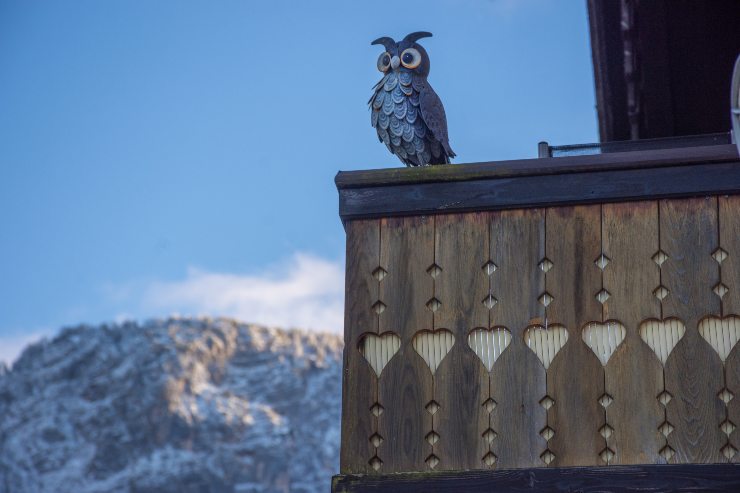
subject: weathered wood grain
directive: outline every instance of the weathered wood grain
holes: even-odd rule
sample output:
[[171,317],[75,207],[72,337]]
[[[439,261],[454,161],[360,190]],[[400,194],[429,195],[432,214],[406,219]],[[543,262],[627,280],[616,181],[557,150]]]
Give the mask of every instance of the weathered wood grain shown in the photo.
[[[609,465],[666,462],[660,451],[666,442],[674,454],[669,463],[725,462],[728,440],[719,427],[727,418],[735,426],[740,425],[740,349],[734,348],[723,367],[716,351],[698,334],[698,323],[708,315],[740,315],[740,196],[730,196],[567,207],[546,210],[530,209],[348,221],[342,425],[341,473],[377,476],[393,472],[428,471],[430,454],[440,458],[435,471],[466,469],[544,467],[541,455],[548,448],[555,456],[549,466],[601,465],[605,446],[613,452]],[[641,321],[676,317],[685,323],[686,331],[663,368],[651,349],[639,338]],[[616,320],[626,327],[626,337],[604,368],[580,335],[588,322]],[[570,337],[547,371],[522,339],[528,326],[566,325]],[[489,373],[467,343],[470,330],[506,326],[513,338]],[[363,333],[398,333],[402,347],[378,378],[357,347]],[[412,343],[418,331],[451,330],[456,342],[433,376]],[[664,385],[673,397],[664,410],[655,398]],[[660,270],[652,259],[659,248],[668,256]],[[740,431],[730,433],[729,446],[740,451]],[[547,394],[556,402],[547,413],[538,402]],[[605,391],[614,399],[604,411],[597,401]],[[666,441],[658,430],[665,419],[673,428]],[[434,417],[424,408],[433,398],[441,405]],[[725,386],[733,395],[727,406],[717,397]],[[662,284],[669,292],[661,304],[653,293]],[[537,265],[545,256],[553,264],[546,275]],[[545,425],[555,430],[548,444],[540,434]],[[554,298],[546,309],[538,300],[545,291]],[[721,299],[713,290],[721,281],[729,290]],[[595,263],[602,252],[609,259],[602,272]],[[427,305],[432,296],[442,302],[434,314]],[[609,294],[603,307],[595,297],[602,288]],[[497,404],[491,413],[482,404],[490,396]],[[482,436],[488,426],[497,433],[492,442]],[[497,266],[490,276],[482,267],[490,260]],[[495,465],[482,461],[488,451],[496,456]],[[369,411],[376,402],[384,409],[378,417]],[[720,263],[715,260],[719,246],[728,254]],[[605,439],[598,433],[606,422],[611,429]],[[372,274],[379,266],[386,272],[382,281]],[[369,440],[376,433],[383,439],[377,447]],[[496,303],[483,304],[490,292]],[[431,431],[439,440],[426,440]],[[440,268],[432,277],[431,266]],[[740,462],[740,452],[731,461]]]
[[425,362],[414,350],[412,340],[417,331],[433,328],[432,312],[425,305],[433,295],[433,281],[426,271],[434,261],[434,223],[432,217],[419,217],[382,219],[381,224],[380,240],[381,266],[389,273],[380,285],[380,296],[386,306],[379,318],[379,332],[394,331],[401,337],[402,343],[398,354],[387,365],[380,379],[379,390],[380,400],[385,410],[378,420],[379,434],[385,439],[378,453],[383,462],[381,472],[419,471],[428,469],[425,460],[432,452],[432,447],[423,439],[432,428],[432,417],[424,408],[433,395],[432,376]]
[[660,303],[652,292],[660,283],[660,270],[652,258],[659,249],[658,205],[656,201],[622,204],[604,204],[602,210],[603,251],[609,260],[603,271],[603,285],[610,295],[604,306],[604,318],[618,320],[627,328],[625,339],[605,368],[606,387],[615,400],[606,409],[607,421],[614,430],[606,442],[614,453],[613,464],[644,464],[665,462],[659,453],[665,444],[665,439],[658,430],[665,417],[664,409],[655,397],[663,390],[663,368],[659,360],[641,339],[639,331],[641,322],[649,318],[660,319]]
[[697,328],[700,319],[709,314],[719,314],[721,300],[711,290],[719,282],[719,270],[711,255],[718,246],[717,213],[717,198],[696,198],[683,200],[666,200],[660,202],[660,223],[661,247],[668,257],[661,268],[662,282],[669,292],[662,302],[664,317],[676,316],[686,324],[686,333],[665,363],[665,387],[674,396],[667,407],[667,419],[675,429],[668,437],[668,444],[675,452],[671,462],[688,463],[708,463],[726,461],[720,450],[726,441],[719,427],[725,416],[724,404],[716,397],[724,385],[722,364],[717,354],[699,334]]
[[335,476],[332,483],[332,493],[376,493],[380,491],[390,491],[394,493],[481,493],[502,492],[513,493],[558,492],[599,493],[607,492],[614,493],[733,492],[740,491],[740,465],[730,464],[717,464],[693,465],[652,465],[573,468],[550,468],[436,473],[432,474],[401,474],[389,476]]
[[[740,196],[719,197],[718,202],[719,208],[720,246],[727,253],[727,257],[721,263],[721,273],[722,283],[730,289],[722,299],[722,309],[723,315],[740,315]],[[725,364],[726,386],[735,396],[727,405],[728,418],[736,427],[740,426],[740,349],[736,346],[731,353]],[[732,457],[732,462],[740,462],[740,430],[736,428],[729,437],[731,446],[737,451]]]
[[607,444],[598,431],[604,424],[604,410],[597,401],[604,392],[604,371],[598,359],[582,339],[582,328],[589,321],[602,321],[602,307],[595,297],[602,287],[601,272],[594,262],[601,255],[600,205],[547,209],[547,238],[546,255],[553,265],[546,275],[546,291],[554,298],[547,308],[547,318],[550,324],[563,324],[569,331],[568,341],[553,361],[547,373],[547,392],[556,402],[548,412],[548,424],[555,433],[548,446],[554,454],[553,466],[595,465],[601,463],[599,455]]
[[729,445],[733,448],[729,452],[727,456],[731,462],[737,463],[740,462],[740,430],[737,428],[740,423],[740,351],[736,347],[730,354],[725,364],[726,388],[733,398],[727,404],[727,418],[736,428],[729,436]]
[[723,196],[718,198],[719,204],[720,243],[723,250],[727,252],[727,257],[721,262],[721,270],[722,282],[730,289],[722,299],[723,314],[735,314],[740,315],[740,195],[734,196]]
[[378,282],[371,274],[380,263],[379,242],[379,220],[360,220],[348,222],[346,226],[347,240],[345,294],[345,342],[343,362],[342,432],[341,439],[340,470],[344,473],[375,473],[368,461],[375,455],[375,448],[370,442],[370,438],[377,428],[376,418],[370,413],[370,408],[377,399],[377,379],[373,371],[357,349],[357,345],[362,334],[369,332],[378,332],[378,319],[371,306],[378,300]]
[[740,193],[740,164],[736,161],[658,168],[648,168],[553,175],[533,175],[516,177],[433,183],[406,184],[372,187],[339,189],[340,217],[344,220],[359,218],[508,209],[532,207],[558,206],[666,198]]
[[502,354],[494,366],[490,377],[490,394],[497,405],[490,416],[490,424],[499,436],[491,443],[491,449],[497,458],[497,467],[508,468],[535,467],[544,465],[540,456],[546,445],[545,440],[538,434],[546,425],[546,413],[538,402],[545,394],[546,385],[545,372],[535,354],[524,344],[523,333],[528,325],[542,322],[544,318],[544,307],[536,300],[544,289],[544,273],[536,267],[544,254],[544,211],[539,209],[494,212],[490,214],[491,228],[490,258],[498,267],[491,277],[491,293],[497,300],[490,313],[490,326],[503,326],[511,330],[512,338],[510,345]]
[[490,448],[482,435],[488,427],[489,415],[481,404],[488,396],[488,372],[468,345],[468,334],[473,328],[488,327],[488,308],[482,303],[489,290],[489,280],[483,268],[489,257],[489,232],[488,215],[482,212],[462,215],[440,215],[435,218],[435,263],[441,268],[435,279],[435,296],[442,304],[434,315],[434,330],[445,328],[454,334],[456,341],[450,353],[445,357],[435,375],[435,396],[441,407],[435,418],[435,431],[441,436],[435,447],[435,454],[441,459],[437,469],[459,470],[484,468],[483,458]]

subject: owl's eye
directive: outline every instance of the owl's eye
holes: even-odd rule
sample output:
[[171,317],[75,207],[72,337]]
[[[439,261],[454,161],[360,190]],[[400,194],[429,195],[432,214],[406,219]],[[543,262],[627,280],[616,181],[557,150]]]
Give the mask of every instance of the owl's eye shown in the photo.
[[391,64],[391,55],[387,52],[383,52],[380,56],[377,61],[377,66],[378,70],[382,72],[386,72],[389,68]]
[[422,60],[421,55],[419,51],[413,48],[409,48],[404,50],[401,56],[401,62],[403,66],[409,69],[413,69],[417,68],[420,64]]

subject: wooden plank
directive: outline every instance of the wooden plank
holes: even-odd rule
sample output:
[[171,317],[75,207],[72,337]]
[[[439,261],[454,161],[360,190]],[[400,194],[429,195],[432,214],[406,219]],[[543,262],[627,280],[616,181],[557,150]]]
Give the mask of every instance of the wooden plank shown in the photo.
[[715,492],[731,492],[740,491],[740,465],[730,464],[717,464],[693,465],[653,465],[574,468],[546,468],[413,474],[401,474],[389,476],[334,476],[332,483],[332,493],[375,493],[379,491],[391,491],[395,493],[485,493],[496,492],[519,493],[571,492],[594,493],[600,492],[623,493]]
[[660,271],[657,263],[651,259],[659,249],[658,203],[654,201],[625,204],[604,204],[602,210],[602,223],[603,251],[608,260],[603,272],[603,285],[610,295],[604,306],[604,319],[618,319],[626,329],[625,339],[605,368],[605,384],[614,400],[606,409],[607,421],[613,430],[606,443],[614,453],[613,464],[644,464],[665,462],[659,453],[666,442],[659,429],[665,418],[664,409],[655,397],[663,390],[663,368],[659,360],[641,339],[639,330],[642,321],[651,318],[660,319],[660,302],[652,293],[660,283]]
[[645,168],[548,175],[537,175],[449,182],[423,183],[340,189],[339,213],[343,220],[359,218],[522,208],[683,197],[740,193],[740,165],[737,161],[656,168]]
[[435,398],[441,407],[435,418],[435,430],[440,437],[433,450],[441,462],[436,469],[462,470],[488,467],[482,460],[489,450],[489,442],[482,436],[489,426],[489,415],[482,403],[488,398],[488,371],[468,345],[468,334],[473,328],[488,328],[488,309],[483,303],[489,292],[489,278],[483,267],[489,259],[489,216],[484,213],[441,215],[435,218],[435,264],[439,267],[435,279],[435,296],[442,304],[434,314],[434,329],[448,329],[454,334],[455,343],[451,351],[443,360],[434,377]]
[[719,270],[711,255],[718,246],[717,213],[716,198],[660,201],[660,222],[661,248],[668,257],[661,267],[662,284],[669,292],[662,302],[664,318],[677,317],[685,323],[686,332],[665,364],[665,388],[674,398],[667,404],[667,420],[675,429],[668,437],[668,444],[676,453],[669,461],[678,463],[721,462],[726,460],[720,451],[726,442],[719,427],[725,416],[724,404],[716,397],[724,385],[722,364],[718,356],[708,343],[702,339],[697,330],[698,323],[705,315],[720,313],[720,298],[711,291],[719,280]]
[[342,432],[341,437],[340,470],[344,473],[369,473],[374,471],[368,462],[375,454],[375,448],[368,440],[377,429],[376,418],[370,413],[370,408],[377,399],[377,379],[373,371],[357,349],[361,335],[368,332],[376,332],[378,327],[377,317],[371,307],[378,299],[378,283],[371,273],[379,264],[379,220],[360,220],[348,222],[346,226],[347,237],[345,295],[345,342],[343,362]]
[[[720,246],[727,255],[721,263],[721,275],[722,283],[730,289],[722,299],[722,314],[726,316],[731,315],[740,316],[740,196],[719,197],[719,204]],[[727,358],[725,371],[727,388],[735,397],[727,404],[727,414],[730,421],[736,427],[740,426],[740,351],[736,346]],[[735,451],[740,451],[740,431],[736,428],[729,436],[729,442]],[[740,453],[729,451],[733,462],[740,462]]]
[[380,296],[386,306],[379,318],[379,332],[393,331],[399,334],[402,341],[400,351],[387,365],[380,379],[379,395],[385,409],[378,421],[379,434],[385,439],[379,450],[379,456],[383,462],[381,469],[383,473],[406,471],[421,471],[428,468],[425,461],[434,449],[423,438],[433,429],[432,417],[424,408],[433,396],[432,376],[426,364],[413,348],[413,339],[418,330],[433,328],[432,312],[425,305],[433,295],[433,279],[425,272],[434,261],[434,223],[431,217],[382,219],[380,237],[381,265],[387,272],[387,276],[380,285]]
[[657,149],[653,150],[572,156],[556,158],[542,158],[446,165],[438,165],[427,167],[393,168],[339,172],[334,179],[337,189],[374,187],[378,186],[440,182],[462,181],[542,175],[558,175],[581,172],[609,171],[656,167],[665,167],[739,160],[736,146],[728,144],[722,145]]
[[604,371],[597,357],[582,339],[583,326],[590,321],[602,322],[602,307],[595,297],[602,287],[601,272],[594,262],[601,254],[600,205],[548,209],[546,219],[546,257],[553,263],[546,275],[546,290],[553,299],[547,308],[547,319],[550,324],[563,324],[569,332],[568,341],[553,361],[547,373],[547,393],[556,402],[548,411],[547,421],[554,434],[549,443],[549,448],[554,455],[553,466],[594,465],[602,463],[599,455],[607,444],[598,431],[604,424],[604,410],[598,402],[604,391]]
[[536,356],[525,344],[523,337],[524,330],[530,324],[540,322],[544,319],[544,307],[536,300],[544,288],[544,273],[536,267],[544,254],[544,211],[537,209],[491,212],[491,229],[490,258],[497,267],[491,278],[491,293],[497,300],[490,313],[490,326],[505,326],[512,334],[511,342],[495,364],[490,379],[490,395],[497,404],[490,415],[491,428],[499,435],[491,444],[491,450],[497,459],[497,467],[506,468],[538,467],[543,465],[540,455],[544,449],[546,443],[539,433],[545,426],[546,414],[539,401],[545,393],[546,382],[543,368]]
[[722,391],[719,398],[732,398],[726,403],[727,411],[727,419],[732,423],[735,428],[729,436],[728,444],[731,448],[727,450],[723,450],[723,456],[726,452],[726,456],[731,462],[740,463],[740,430],[737,429],[740,422],[740,352],[737,348],[730,353],[726,363],[725,373],[726,377],[726,392]]
[[720,241],[722,249],[727,252],[727,257],[721,262],[721,270],[722,282],[730,289],[722,299],[723,313],[740,315],[740,195],[719,197],[720,231]]

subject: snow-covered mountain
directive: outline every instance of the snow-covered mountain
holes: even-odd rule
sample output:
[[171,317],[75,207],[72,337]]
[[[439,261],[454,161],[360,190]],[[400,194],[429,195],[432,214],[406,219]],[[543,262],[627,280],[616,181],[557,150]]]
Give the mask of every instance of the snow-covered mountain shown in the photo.
[[172,319],[136,324],[65,329],[57,338],[29,346],[9,372],[0,371],[0,493],[171,492],[326,492],[338,467],[341,385],[341,340],[339,336],[260,327],[222,319]]

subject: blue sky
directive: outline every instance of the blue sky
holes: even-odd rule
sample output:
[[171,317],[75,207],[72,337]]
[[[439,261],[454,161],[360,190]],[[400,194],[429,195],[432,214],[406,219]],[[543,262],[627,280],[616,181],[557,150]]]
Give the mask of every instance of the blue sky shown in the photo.
[[446,106],[451,143],[459,163],[533,157],[539,140],[560,144],[596,141],[597,130],[585,0],[420,0],[360,2],[341,0],[247,2],[231,1],[136,0],[35,2],[4,0],[0,8],[0,359],[11,360],[23,344],[66,325],[179,314],[233,316],[252,322],[341,331],[344,233],[339,220],[333,178],[336,171],[401,166],[376,139],[365,104],[379,75],[374,65],[380,49],[369,41],[384,35],[400,38],[411,31],[429,30],[435,37],[421,41],[432,58],[430,81]]

